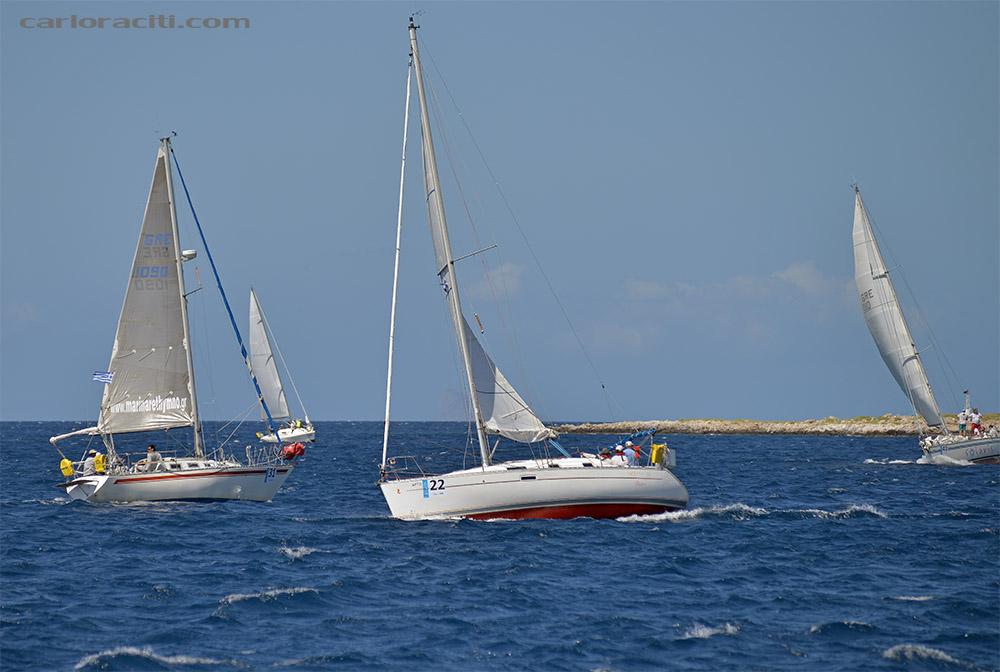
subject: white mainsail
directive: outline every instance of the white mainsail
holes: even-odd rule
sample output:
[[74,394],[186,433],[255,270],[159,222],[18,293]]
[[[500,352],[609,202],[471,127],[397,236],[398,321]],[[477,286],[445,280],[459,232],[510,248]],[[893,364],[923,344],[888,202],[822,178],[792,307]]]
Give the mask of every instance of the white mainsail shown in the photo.
[[[255,292],[252,288],[250,292],[249,323],[250,359],[252,370],[258,381],[264,401],[271,413],[272,419],[283,420],[290,417],[287,401],[265,324],[262,310]],[[266,419],[262,408],[261,417]]]
[[98,426],[102,434],[135,432],[196,425],[197,413],[186,330],[179,244],[172,214],[169,159],[165,145],[161,143],[156,159],[152,183],[108,369],[113,375],[112,382],[105,385]]
[[527,443],[537,442],[558,437],[558,433],[546,427],[517,392],[490,358],[470,327],[467,321],[463,319],[464,327],[472,362],[472,372],[486,433],[501,435],[515,441]]
[[864,318],[883,359],[898,384],[910,400],[914,408],[930,426],[942,426],[943,422],[938,404],[934,396],[873,232],[867,211],[862,201],[859,189],[855,188],[856,199],[853,232],[856,283]]

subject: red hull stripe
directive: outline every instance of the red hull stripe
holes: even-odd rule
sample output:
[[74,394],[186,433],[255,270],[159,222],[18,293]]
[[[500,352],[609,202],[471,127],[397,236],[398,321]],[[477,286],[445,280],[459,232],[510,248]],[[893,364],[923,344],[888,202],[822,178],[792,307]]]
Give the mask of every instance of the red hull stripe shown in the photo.
[[[193,478],[262,475],[266,472],[263,470],[255,470],[251,471],[229,471],[209,472],[193,474],[166,474],[162,475],[131,478],[122,478],[114,480],[114,484],[130,484],[144,482]],[[278,469],[276,473],[280,474],[287,473],[289,469]]]
[[594,504],[580,504],[547,506],[492,512],[469,514],[463,517],[480,520],[499,519],[568,519],[580,517],[588,517],[598,519],[617,518],[632,515],[643,515],[660,513],[670,510],[676,510],[676,507],[662,505],[627,503],[596,503]]

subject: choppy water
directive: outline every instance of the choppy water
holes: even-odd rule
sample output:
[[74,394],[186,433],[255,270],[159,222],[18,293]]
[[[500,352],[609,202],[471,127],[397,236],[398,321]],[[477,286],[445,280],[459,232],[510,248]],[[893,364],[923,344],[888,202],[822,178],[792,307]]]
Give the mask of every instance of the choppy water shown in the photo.
[[[616,521],[400,522],[391,520],[375,484],[381,436],[379,423],[319,423],[320,439],[272,503],[167,504],[120,506],[67,503],[56,488],[57,459],[46,437],[71,428],[66,423],[6,423],[2,425],[2,592],[0,596],[0,666],[4,670],[383,670],[648,670],[668,668],[698,670],[1000,670],[1000,469],[993,466],[950,467],[916,464],[913,438],[866,438],[679,436],[670,438],[692,500],[688,511]],[[456,456],[445,447],[465,444],[465,427],[452,424],[402,424],[395,425],[395,444],[410,453],[425,445],[433,465],[455,467]],[[569,446],[600,446],[597,437],[567,437]]]

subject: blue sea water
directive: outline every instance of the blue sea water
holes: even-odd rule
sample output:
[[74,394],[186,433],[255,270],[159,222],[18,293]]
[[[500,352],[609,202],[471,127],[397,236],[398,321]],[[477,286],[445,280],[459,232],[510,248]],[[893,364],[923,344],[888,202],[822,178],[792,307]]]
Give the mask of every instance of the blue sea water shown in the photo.
[[[394,521],[375,486],[381,439],[381,423],[318,423],[319,438],[271,504],[241,502],[102,505],[67,502],[56,487],[58,458],[46,439],[79,424],[35,422],[1,424],[0,669],[13,670],[833,670],[1000,670],[1000,467],[945,467],[913,463],[918,449],[913,438],[754,436],[667,436],[679,457],[678,472],[692,500],[684,512],[611,521]],[[461,463],[466,426],[446,423],[399,423],[392,428],[396,451],[426,455],[430,468],[450,469]],[[569,447],[599,447],[603,437],[565,437]],[[234,437],[246,443],[249,429]]]

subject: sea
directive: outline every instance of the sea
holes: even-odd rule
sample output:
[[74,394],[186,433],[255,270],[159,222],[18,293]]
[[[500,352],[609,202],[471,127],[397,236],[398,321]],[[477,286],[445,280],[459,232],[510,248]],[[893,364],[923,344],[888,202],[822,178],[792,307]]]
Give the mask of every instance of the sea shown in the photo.
[[[526,521],[393,521],[376,485],[383,427],[377,422],[318,422],[318,438],[272,502],[181,503],[98,505],[68,501],[59,488],[58,455],[46,439],[83,423],[21,422],[0,424],[0,670],[19,670],[569,670],[1000,670],[1000,467],[920,464],[914,437],[855,437],[680,435],[664,437],[679,457],[676,472],[690,492],[690,505],[684,511],[614,520]],[[473,458],[464,423],[400,423],[392,426],[392,453],[419,456],[425,469],[447,471]],[[238,452],[253,439],[253,428],[208,423],[205,434]],[[592,450],[612,442],[614,436],[565,436],[567,448]],[[67,442],[81,453],[87,439]]]

